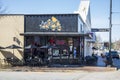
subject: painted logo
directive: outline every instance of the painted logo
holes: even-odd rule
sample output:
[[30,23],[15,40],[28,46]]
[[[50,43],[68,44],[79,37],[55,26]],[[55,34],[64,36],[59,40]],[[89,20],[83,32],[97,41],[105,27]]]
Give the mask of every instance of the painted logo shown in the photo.
[[60,23],[58,19],[53,16],[54,17],[52,17],[46,21],[44,22],[43,20],[40,25],[39,25],[41,30],[48,30],[57,31],[61,31],[62,28]]

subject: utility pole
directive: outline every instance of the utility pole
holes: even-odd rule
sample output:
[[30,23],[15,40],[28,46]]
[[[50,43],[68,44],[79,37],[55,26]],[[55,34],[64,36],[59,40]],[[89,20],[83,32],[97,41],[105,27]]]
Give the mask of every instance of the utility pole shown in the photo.
[[109,58],[108,62],[109,60],[109,65],[113,66],[112,58],[111,54],[111,50],[112,40],[111,42],[112,34],[112,0],[110,0],[110,11],[109,24],[109,29],[110,27],[109,34]]

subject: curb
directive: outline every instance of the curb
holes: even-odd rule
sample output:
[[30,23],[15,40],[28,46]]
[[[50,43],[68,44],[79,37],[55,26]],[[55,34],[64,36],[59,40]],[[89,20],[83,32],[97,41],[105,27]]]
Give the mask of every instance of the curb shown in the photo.
[[111,71],[115,71],[118,69],[115,67],[99,67],[89,66],[86,66],[82,67],[14,67],[6,69],[0,69],[0,71],[6,71],[10,72],[8,71],[17,72],[68,72],[77,71],[81,71],[94,72],[104,72]]

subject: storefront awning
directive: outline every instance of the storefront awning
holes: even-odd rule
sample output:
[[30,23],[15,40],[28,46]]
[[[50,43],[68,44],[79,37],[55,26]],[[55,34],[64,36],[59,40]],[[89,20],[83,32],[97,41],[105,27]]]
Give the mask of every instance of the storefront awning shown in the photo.
[[86,37],[91,38],[91,35],[89,34],[81,34],[77,32],[27,32],[23,33],[20,33],[20,35],[25,36],[32,36],[36,35],[43,36],[82,36]]

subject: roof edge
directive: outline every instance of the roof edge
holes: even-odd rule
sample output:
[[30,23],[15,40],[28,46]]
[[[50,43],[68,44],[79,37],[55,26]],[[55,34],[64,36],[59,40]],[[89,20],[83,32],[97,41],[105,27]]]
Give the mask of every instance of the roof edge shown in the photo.
[[1,15],[80,15],[77,13],[59,13],[57,14],[0,14]]

